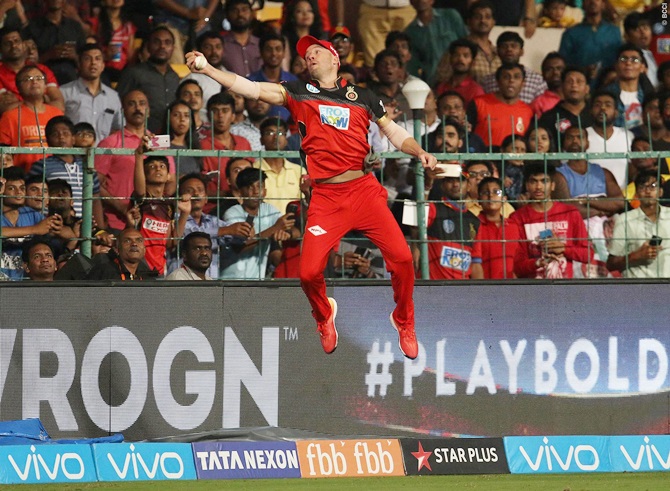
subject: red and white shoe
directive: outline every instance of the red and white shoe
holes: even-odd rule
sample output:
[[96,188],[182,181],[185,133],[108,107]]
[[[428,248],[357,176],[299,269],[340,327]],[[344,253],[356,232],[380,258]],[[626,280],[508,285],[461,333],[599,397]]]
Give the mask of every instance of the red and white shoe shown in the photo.
[[330,354],[334,352],[337,347],[338,341],[338,333],[334,323],[337,312],[337,303],[334,298],[328,297],[328,300],[331,306],[331,314],[327,321],[318,324],[317,331],[319,333],[322,346],[325,353]]
[[415,330],[413,325],[403,326],[399,326],[395,320],[392,312],[390,315],[390,321],[392,325],[398,333],[399,337],[399,347],[404,356],[413,360],[418,356],[418,345],[416,337]]

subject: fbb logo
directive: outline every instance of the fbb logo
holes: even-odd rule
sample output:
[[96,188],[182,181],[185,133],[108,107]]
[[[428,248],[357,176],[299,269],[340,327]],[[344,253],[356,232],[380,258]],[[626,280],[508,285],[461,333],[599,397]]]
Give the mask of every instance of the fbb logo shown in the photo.
[[299,458],[302,477],[306,478],[329,477],[351,477],[404,475],[404,471],[399,442],[395,440],[322,440],[318,441],[302,441],[296,442]]

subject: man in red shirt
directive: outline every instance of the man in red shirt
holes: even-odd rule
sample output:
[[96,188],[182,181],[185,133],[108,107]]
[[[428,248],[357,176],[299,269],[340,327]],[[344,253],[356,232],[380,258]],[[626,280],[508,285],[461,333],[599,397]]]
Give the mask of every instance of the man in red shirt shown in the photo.
[[449,46],[449,61],[452,71],[451,77],[447,80],[439,84],[436,90],[438,96],[448,91],[452,91],[456,92],[462,96],[467,105],[477,96],[485,94],[483,87],[471,76],[471,67],[478,48],[473,42],[464,38],[453,41]]
[[524,169],[524,178],[526,190],[530,197],[531,202],[516,211],[509,219],[519,226],[521,243],[514,258],[514,272],[518,278],[573,278],[573,261],[590,264],[592,254],[589,247],[587,231],[580,213],[576,207],[552,200],[551,195],[555,187],[554,178],[556,171],[553,165],[541,162],[527,163]]
[[407,358],[415,359],[419,352],[414,329],[414,309],[413,298],[414,272],[412,256],[402,233],[387,205],[387,193],[371,173],[364,174],[364,161],[370,150],[367,140],[368,126],[372,119],[395,147],[419,159],[425,167],[435,168],[436,158],[424,151],[408,133],[389,118],[381,100],[369,90],[350,84],[338,76],[339,55],[331,43],[306,35],[296,44],[297,52],[306,60],[311,82],[298,81],[280,84],[253,82],[229,72],[222,72],[206,64],[199,71],[194,64],[205,60],[196,52],[187,53],[186,60],[190,69],[210,76],[226,87],[248,98],[260,99],[271,104],[286,106],[299,126],[302,136],[302,146],[313,187],[300,267],[301,283],[313,310],[324,351],[331,354],[336,348],[338,337],[334,322],[337,311],[336,300],[327,297],[323,272],[330,252],[348,231],[355,229],[365,234],[380,248],[392,277],[392,284],[397,305],[390,317],[393,326],[398,330],[400,349]]
[[474,131],[486,144],[495,147],[500,147],[505,137],[514,133],[523,135],[531,126],[533,112],[529,105],[520,100],[519,96],[524,82],[525,73],[522,64],[505,64],[496,70],[496,79],[498,86],[497,92],[475,97],[468,109],[468,119],[474,126]]

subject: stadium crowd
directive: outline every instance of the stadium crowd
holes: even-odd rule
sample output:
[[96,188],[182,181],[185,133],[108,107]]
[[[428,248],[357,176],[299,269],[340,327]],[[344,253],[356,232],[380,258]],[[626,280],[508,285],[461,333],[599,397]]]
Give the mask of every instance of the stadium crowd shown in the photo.
[[[670,196],[670,171],[665,157],[627,158],[627,152],[670,151],[670,35],[660,2],[612,0],[544,0],[545,4],[518,0],[361,0],[356,38],[344,24],[345,0],[285,0],[281,20],[260,22],[254,16],[259,3],[245,0],[0,0],[0,196],[2,200],[0,280],[60,280],[69,279],[166,280],[298,278],[301,240],[310,200],[309,169],[301,159],[288,160],[276,151],[300,150],[300,127],[285,108],[241,97],[185,67],[184,53],[194,49],[203,53],[210,64],[256,81],[309,81],[305,61],[295,53],[295,43],[305,34],[330,41],[339,53],[341,78],[375,91],[391,117],[412,132],[411,108],[401,88],[417,77],[431,86],[421,117],[421,144],[446,164],[426,173],[424,190],[415,189],[414,169],[409,159],[380,158],[377,154],[396,150],[372,122],[369,135],[371,154],[364,164],[387,188],[390,206],[402,227],[419,271],[420,253],[418,230],[405,201],[424,191],[427,204],[428,261],[431,279],[670,277],[670,211],[663,196]],[[380,251],[361,234],[350,233],[333,252],[327,268],[328,277],[387,278]],[[93,180],[93,257],[80,254],[85,166],[83,152],[49,154],[48,147],[130,149],[135,153],[97,152]],[[546,53],[539,72],[520,63],[526,43],[542,44],[545,29],[563,29],[559,50]],[[272,152],[261,158],[181,155],[162,157],[151,152],[155,149]],[[11,153],[2,147],[44,148],[42,153]],[[490,35],[495,25],[523,27],[503,31],[493,43]],[[458,160],[448,154],[479,153],[482,158]],[[554,159],[555,152],[575,154],[572,158]]]

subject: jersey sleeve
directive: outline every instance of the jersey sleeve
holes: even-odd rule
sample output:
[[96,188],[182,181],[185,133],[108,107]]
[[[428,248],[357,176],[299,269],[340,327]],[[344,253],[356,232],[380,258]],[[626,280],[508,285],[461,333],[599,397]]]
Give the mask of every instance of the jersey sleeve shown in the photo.
[[386,109],[383,102],[379,96],[370,89],[366,89],[366,96],[368,100],[367,102],[369,107],[369,113],[371,121],[375,122],[387,115]]
[[291,114],[292,117],[296,122],[299,118],[299,105],[296,96],[298,92],[299,84],[305,84],[301,81],[293,81],[291,82],[281,82],[280,84],[284,90],[285,106]]

